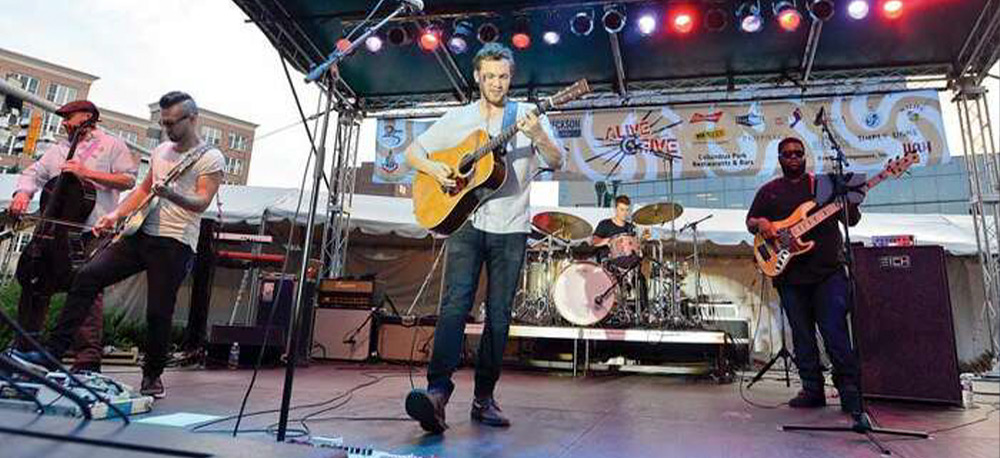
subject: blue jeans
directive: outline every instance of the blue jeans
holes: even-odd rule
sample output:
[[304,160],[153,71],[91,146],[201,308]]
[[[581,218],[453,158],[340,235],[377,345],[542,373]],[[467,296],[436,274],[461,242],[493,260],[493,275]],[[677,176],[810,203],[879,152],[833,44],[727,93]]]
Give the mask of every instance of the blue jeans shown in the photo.
[[822,393],[824,382],[816,333],[818,327],[833,367],[833,380],[839,391],[856,391],[859,368],[856,354],[851,344],[846,317],[851,309],[847,276],[842,269],[818,283],[791,285],[778,285],[777,289],[784,309],[792,330],[795,363],[798,368],[804,391]]
[[482,267],[485,263],[488,279],[485,324],[478,350],[475,379],[475,397],[480,398],[491,397],[499,376],[511,318],[511,306],[515,295],[525,254],[527,234],[492,234],[475,228],[468,222],[448,238],[445,273],[445,289],[435,332],[433,352],[428,370],[428,389],[450,395],[454,388],[451,378],[459,363],[465,331],[466,319],[473,306]]

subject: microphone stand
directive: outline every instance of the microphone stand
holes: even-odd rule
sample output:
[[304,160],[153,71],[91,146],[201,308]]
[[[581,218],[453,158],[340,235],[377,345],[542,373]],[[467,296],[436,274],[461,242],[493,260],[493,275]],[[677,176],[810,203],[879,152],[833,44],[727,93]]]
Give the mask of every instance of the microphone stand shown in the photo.
[[366,39],[409,8],[420,10],[409,2],[403,1],[392,13],[351,42],[346,48],[334,50],[324,62],[314,67],[306,77],[305,82],[324,82],[327,96],[325,113],[318,145],[313,144],[313,152],[315,159],[311,192],[303,252],[290,318],[284,379],[276,438],[277,442],[284,442],[287,434],[293,387],[295,367],[297,362],[300,327],[304,319],[303,315],[311,312],[311,302],[315,297],[314,293],[307,296],[305,289],[307,279],[308,261],[312,255],[315,226],[320,187],[324,180],[326,142],[331,113],[334,108],[334,97],[336,89],[336,77],[328,74],[336,71],[336,65],[362,44]]
[[[882,456],[891,455],[891,451],[886,448],[873,434],[881,434],[925,439],[930,437],[929,433],[921,431],[887,429],[874,426],[867,408],[862,387],[861,360],[853,329],[848,321],[848,332],[849,342],[858,362],[858,394],[861,407],[859,412],[852,412],[852,426],[781,425],[781,431],[821,431],[852,432],[865,435],[871,443],[877,447]],[[829,128],[829,120],[823,115],[825,110],[821,109],[813,124],[821,126],[823,132],[836,154],[834,157],[835,165],[833,197],[840,202],[843,221],[844,237],[843,248],[846,260],[849,310],[853,310],[853,306],[856,302],[856,284],[854,278],[854,267],[850,236],[848,188],[845,170],[847,159],[841,147]]]

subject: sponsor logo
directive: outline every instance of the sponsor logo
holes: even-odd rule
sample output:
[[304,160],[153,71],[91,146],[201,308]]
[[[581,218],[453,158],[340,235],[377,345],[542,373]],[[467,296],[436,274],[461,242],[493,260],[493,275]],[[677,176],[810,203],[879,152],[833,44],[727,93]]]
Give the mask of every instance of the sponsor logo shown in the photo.
[[395,154],[390,154],[382,161],[380,161],[379,166],[382,171],[387,174],[391,174],[399,169],[399,165],[395,158]]
[[904,140],[911,136],[915,136],[919,135],[919,131],[915,129],[909,129],[905,131],[894,131],[890,133],[862,134],[857,136],[858,140],[864,142],[874,142],[890,138],[898,140]]
[[879,257],[879,266],[884,269],[909,269],[911,266],[911,260],[910,256],[904,255],[899,256],[885,256]]
[[695,136],[696,140],[702,141],[713,140],[717,140],[722,139],[726,137],[726,131],[723,129],[716,129],[697,133]]
[[557,118],[551,120],[551,124],[555,131],[556,135],[560,138],[577,138],[582,136],[581,123],[581,118]]
[[706,122],[716,123],[720,121],[723,116],[723,111],[717,111],[709,114],[695,113],[692,117],[689,122],[693,124],[697,123]]
[[868,128],[873,128],[877,126],[881,123],[881,119],[880,115],[876,112],[870,112],[865,116],[864,123]]
[[737,124],[749,127],[753,127],[764,124],[764,120],[763,116],[753,113],[745,115],[740,115],[736,117],[736,122]]
[[909,153],[932,154],[932,144],[929,140],[924,142],[914,143],[903,143],[903,152],[908,154]]
[[907,116],[909,121],[911,122],[915,122],[919,121],[921,117],[919,112],[913,111],[909,112],[908,112]]

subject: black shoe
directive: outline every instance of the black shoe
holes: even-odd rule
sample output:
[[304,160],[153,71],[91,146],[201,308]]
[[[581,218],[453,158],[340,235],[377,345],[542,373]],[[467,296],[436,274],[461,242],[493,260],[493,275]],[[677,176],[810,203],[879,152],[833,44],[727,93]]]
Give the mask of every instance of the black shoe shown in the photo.
[[848,413],[854,415],[862,413],[861,397],[859,391],[852,391],[842,390],[840,393],[840,405],[842,413]]
[[418,389],[414,389],[408,395],[405,402],[405,408],[408,415],[419,422],[422,428],[426,431],[433,434],[442,434],[448,427],[445,421],[445,409],[449,396],[437,391],[427,391]]
[[165,397],[166,391],[161,379],[159,376],[153,377],[144,375],[141,383],[140,394],[144,396],[151,396],[156,399],[161,399]]
[[816,408],[825,407],[827,404],[825,396],[822,392],[813,392],[804,390],[800,390],[797,396],[788,401],[788,405],[793,408]]
[[476,421],[488,426],[499,427],[509,427],[511,423],[509,419],[503,416],[501,409],[494,399],[492,398],[478,399],[473,401],[471,412],[471,416],[472,420]]

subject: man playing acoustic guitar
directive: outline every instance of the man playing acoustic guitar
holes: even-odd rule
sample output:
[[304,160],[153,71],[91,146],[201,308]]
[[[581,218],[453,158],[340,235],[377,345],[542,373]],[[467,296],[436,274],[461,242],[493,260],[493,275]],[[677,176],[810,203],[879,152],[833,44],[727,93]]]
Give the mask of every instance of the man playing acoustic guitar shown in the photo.
[[477,130],[485,130],[494,136],[515,119],[520,132],[505,148],[506,179],[502,187],[478,207],[469,220],[448,238],[445,277],[445,289],[435,332],[433,353],[428,370],[428,389],[411,391],[406,401],[406,410],[427,432],[440,433],[446,429],[445,407],[454,388],[451,377],[458,365],[463,341],[466,318],[472,308],[482,267],[486,266],[488,281],[486,320],[479,348],[471,415],[473,420],[492,426],[507,426],[511,423],[501,412],[493,396],[500,373],[502,358],[507,340],[512,303],[520,276],[530,224],[528,206],[530,181],[539,167],[538,156],[542,157],[548,167],[559,169],[562,163],[562,150],[555,140],[547,119],[530,113],[532,106],[509,101],[507,96],[514,70],[513,53],[500,44],[486,44],[474,58],[474,74],[481,96],[478,101],[449,111],[410,145],[406,155],[408,163],[419,172],[432,176],[443,186],[456,186],[456,171],[446,164],[428,159],[428,153],[452,147]]
[[[811,251],[792,259],[784,272],[772,279],[778,293],[792,330],[794,357],[802,384],[802,390],[788,404],[794,408],[812,408],[826,406],[824,381],[816,335],[817,326],[822,335],[828,355],[833,365],[833,381],[839,393],[842,412],[857,414],[861,409],[858,385],[858,362],[848,334],[847,315],[851,307],[842,236],[838,224],[843,218],[828,218],[802,237],[804,241],[813,241],[817,244]],[[746,224],[751,233],[761,233],[766,239],[773,239],[779,235],[774,222],[787,218],[803,203],[815,198],[815,178],[806,172],[805,147],[803,142],[796,138],[785,138],[778,144],[779,162],[784,175],[769,182],[759,189],[748,213]],[[849,206],[849,223],[852,227],[859,222],[861,214],[856,204]]]

